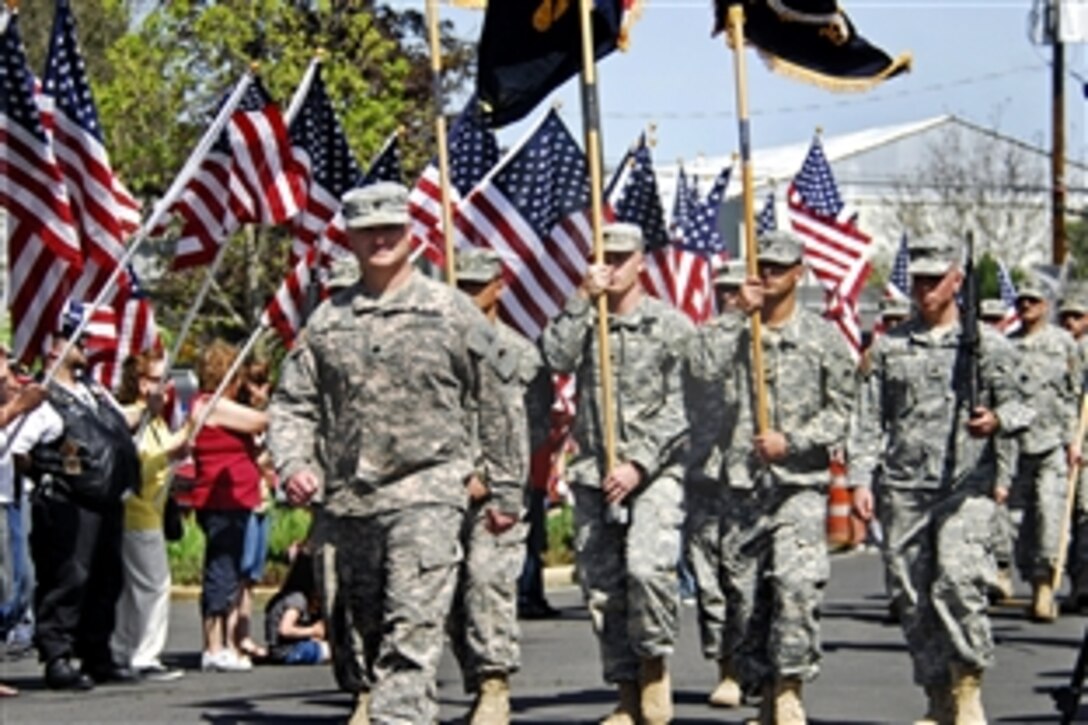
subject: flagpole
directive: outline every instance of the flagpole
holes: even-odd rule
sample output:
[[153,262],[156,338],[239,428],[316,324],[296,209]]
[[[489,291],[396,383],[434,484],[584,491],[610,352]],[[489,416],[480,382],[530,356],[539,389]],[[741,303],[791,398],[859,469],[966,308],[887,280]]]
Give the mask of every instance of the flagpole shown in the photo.
[[[593,255],[595,264],[600,265],[604,263],[602,178],[603,170],[599,106],[591,13],[593,0],[579,0],[582,47],[582,71],[581,75],[583,120],[586,150],[590,176],[591,218],[593,237]],[[616,465],[615,409],[608,323],[608,307],[606,295],[602,294],[597,298],[599,356],[600,362],[600,382],[602,394],[606,473],[612,471]]]
[[[758,277],[758,254],[755,235],[754,184],[747,89],[744,26],[744,10],[741,4],[733,4],[728,9],[728,38],[733,50],[735,63],[736,95],[739,141],[742,169],[742,183],[744,244],[747,274],[749,278]],[[757,312],[749,316],[751,333],[751,344],[752,382],[755,394],[757,431],[762,434],[769,429],[765,372],[763,359],[761,314]]]
[[432,79],[432,92],[434,105],[436,141],[437,140],[442,210],[441,215],[443,232],[446,280],[451,287],[456,285],[456,275],[452,221],[447,130],[444,108],[442,88],[442,62],[439,31],[439,15],[438,0],[426,0],[426,15],[430,48]]

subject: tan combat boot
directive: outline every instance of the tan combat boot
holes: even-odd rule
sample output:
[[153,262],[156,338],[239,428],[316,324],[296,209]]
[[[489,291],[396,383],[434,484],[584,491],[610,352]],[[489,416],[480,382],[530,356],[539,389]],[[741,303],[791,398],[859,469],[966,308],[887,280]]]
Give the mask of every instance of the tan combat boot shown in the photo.
[[1008,567],[1001,566],[997,569],[995,581],[990,593],[991,599],[995,604],[1000,604],[1008,602],[1014,595],[1014,589],[1011,571]]
[[952,675],[952,687],[951,691],[954,709],[954,725],[986,725],[986,719],[981,698],[981,671],[971,667],[953,664],[951,669]]
[[672,721],[673,711],[671,691],[671,684],[664,657],[643,658],[640,663],[639,672],[640,705],[643,725],[665,725]]
[[364,691],[357,694],[354,710],[348,722],[348,725],[370,725],[368,710],[370,697],[369,692]]
[[921,719],[915,721],[915,725],[953,725],[955,718],[954,706],[950,689],[946,686],[935,686],[931,685],[925,687],[928,703],[927,710]]
[[1033,592],[1031,614],[1033,619],[1039,622],[1052,622],[1056,620],[1058,615],[1055,605],[1053,588],[1050,579],[1036,579],[1033,584]]
[[470,725],[509,725],[511,713],[509,696],[510,692],[507,676],[503,674],[486,675],[481,679],[478,693],[469,720]]
[[638,683],[631,681],[620,681],[618,685],[619,702],[616,708],[611,714],[600,721],[600,725],[638,725],[639,719],[639,703],[640,695]]
[[801,697],[802,681],[798,678],[784,678],[777,681],[774,686],[773,721],[774,725],[806,725],[807,721]]
[[719,661],[719,682],[708,698],[709,704],[714,707],[731,708],[740,707],[742,693],[730,658],[724,658]]

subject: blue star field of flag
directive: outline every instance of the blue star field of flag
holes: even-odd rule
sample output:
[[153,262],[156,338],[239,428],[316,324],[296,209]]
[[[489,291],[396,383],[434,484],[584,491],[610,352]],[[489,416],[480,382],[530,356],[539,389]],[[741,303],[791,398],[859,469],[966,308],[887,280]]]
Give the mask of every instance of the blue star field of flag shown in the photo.
[[350,148],[327,93],[318,68],[306,96],[289,128],[289,135],[293,146],[303,148],[310,157],[311,178],[337,200],[347,191],[361,184],[362,173],[358,163]]
[[794,187],[800,195],[804,205],[807,209],[821,216],[833,219],[837,217],[844,205],[833,176],[832,171],[818,137],[813,142],[798,174],[794,179]]
[[44,92],[54,97],[58,107],[64,109],[68,117],[76,120],[82,129],[101,142],[102,133],[82,55],[79,50],[75,20],[67,0],[58,0],[43,84]]
[[999,292],[1002,300],[1006,307],[1010,309],[1015,309],[1017,296],[1015,287],[1013,283],[1010,275],[1004,263],[999,263],[998,268],[998,272]]
[[777,224],[775,208],[775,195],[773,189],[766,197],[764,205],[756,217],[755,222],[756,232],[757,236],[762,235],[768,232],[777,230]]
[[11,14],[3,34],[0,38],[0,87],[3,91],[0,95],[0,113],[7,116],[43,143],[47,143],[47,136],[41,121],[38,107],[34,99],[33,78],[29,70],[26,56],[18,25],[18,14]]
[[476,112],[477,103],[471,99],[450,130],[449,147],[450,181],[462,197],[467,196],[471,190],[498,162],[500,153],[497,140],[493,131],[484,127]]
[[723,197],[730,178],[731,169],[727,166],[716,178],[713,186],[706,199],[696,204],[687,223],[683,228],[677,243],[685,250],[706,255],[717,254],[724,251],[724,241],[721,236],[718,221]]
[[890,272],[888,282],[895,287],[905,296],[910,296],[910,279],[908,271],[909,267],[909,251],[906,232],[901,237],[900,244]]
[[555,225],[568,215],[583,211],[589,206],[590,196],[586,158],[554,109],[553,109],[525,144],[512,155],[492,179],[494,184],[542,240],[549,237]]
[[650,149],[642,136],[636,148],[628,152],[623,162],[629,166],[624,184],[619,198],[614,206],[615,218],[619,221],[635,224],[642,229],[646,249],[651,250],[664,247],[670,242],[664,219],[664,213],[655,177]]
[[670,230],[674,236],[681,234],[688,222],[698,201],[698,194],[695,181],[689,182],[682,165],[678,171],[677,182],[671,217]]
[[364,177],[361,185],[367,185],[383,181],[392,182],[403,184],[403,176],[399,146],[399,134],[393,133],[384,145],[377,156],[373,160]]

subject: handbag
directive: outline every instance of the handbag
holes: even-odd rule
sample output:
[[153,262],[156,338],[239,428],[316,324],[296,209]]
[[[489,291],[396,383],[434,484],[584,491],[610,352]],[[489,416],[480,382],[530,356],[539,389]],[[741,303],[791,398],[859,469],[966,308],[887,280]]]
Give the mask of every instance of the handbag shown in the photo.
[[163,530],[165,541],[174,542],[180,541],[183,537],[184,531],[181,508],[173,496],[168,494],[166,500],[163,515]]

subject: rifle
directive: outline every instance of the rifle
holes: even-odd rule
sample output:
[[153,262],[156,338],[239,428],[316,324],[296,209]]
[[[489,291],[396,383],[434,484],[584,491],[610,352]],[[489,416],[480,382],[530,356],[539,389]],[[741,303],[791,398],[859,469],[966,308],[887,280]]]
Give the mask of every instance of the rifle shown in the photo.
[[964,368],[956,373],[966,375],[966,396],[970,416],[979,405],[980,335],[978,309],[979,292],[974,263],[974,234],[969,230],[966,235],[966,258],[964,266],[964,280],[962,298],[962,332],[960,356]]

